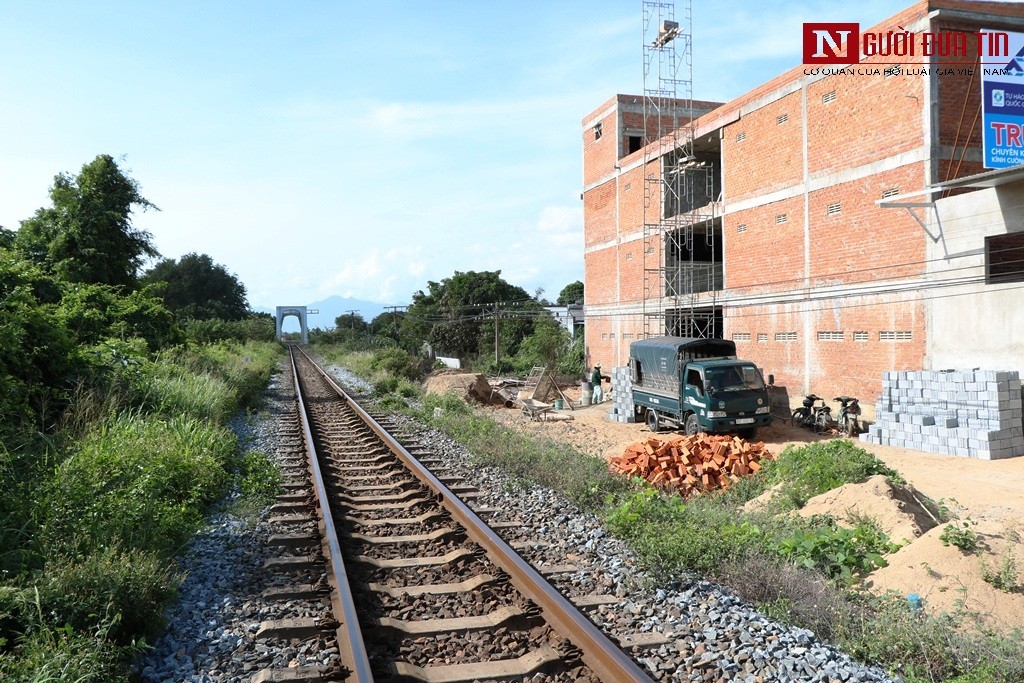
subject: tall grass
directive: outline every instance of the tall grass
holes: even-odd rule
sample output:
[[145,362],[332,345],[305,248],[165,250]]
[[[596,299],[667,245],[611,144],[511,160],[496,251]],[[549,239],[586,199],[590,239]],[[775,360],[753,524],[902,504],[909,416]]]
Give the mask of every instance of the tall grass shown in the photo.
[[277,343],[227,343],[174,349],[150,358],[141,355],[113,365],[76,391],[58,432],[27,443],[18,451],[0,451],[0,490],[22,492],[18,501],[8,495],[0,505],[0,681],[128,681],[130,661],[143,639],[159,629],[165,604],[175,593],[180,578],[168,569],[168,561],[202,523],[209,506],[235,484],[243,490],[243,497],[265,500],[280,481],[263,454],[239,455],[236,437],[222,425],[239,409],[255,405],[283,351]]
[[42,555],[63,551],[85,553],[115,544],[172,555],[203,520],[204,508],[223,494],[230,479],[228,471],[237,448],[235,437],[227,430],[206,421],[185,417],[165,418],[156,414],[130,413],[101,424],[84,438],[75,452],[61,464],[40,499],[36,518]]

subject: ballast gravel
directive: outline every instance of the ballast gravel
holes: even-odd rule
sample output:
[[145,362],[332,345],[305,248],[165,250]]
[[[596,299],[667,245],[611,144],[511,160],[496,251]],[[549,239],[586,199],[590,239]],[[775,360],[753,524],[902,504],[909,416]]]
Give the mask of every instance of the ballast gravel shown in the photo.
[[[807,630],[784,626],[762,615],[721,587],[693,577],[681,577],[674,586],[653,587],[641,572],[637,559],[621,541],[609,537],[595,516],[583,513],[556,492],[537,487],[521,489],[499,470],[470,465],[470,454],[455,441],[404,416],[392,418],[399,431],[413,435],[483,494],[473,505],[500,509],[492,520],[517,522],[516,528],[500,530],[507,540],[535,542],[520,552],[535,564],[572,564],[576,571],[555,575],[552,580],[567,597],[595,593],[618,596],[618,603],[589,612],[592,619],[615,638],[658,631],[669,641],[652,649],[633,649],[633,654],[657,681],[768,683],[772,682],[885,683],[898,681],[879,668],[860,665]],[[255,634],[262,620],[310,614],[309,602],[269,603],[260,595],[275,580],[262,566],[275,552],[266,544],[271,531],[266,511],[255,523],[243,521],[222,510],[212,515],[206,528],[194,538],[178,562],[186,577],[181,587],[180,601],[167,612],[168,627],[137,666],[141,681],[180,681],[188,683],[247,683],[261,669],[336,663],[338,652],[333,643],[324,641],[298,644],[256,641]],[[274,376],[268,393],[265,415],[251,423],[239,418],[231,426],[245,447],[274,455],[278,448],[278,418],[292,407],[280,376]],[[332,366],[327,369],[345,386],[366,393],[373,388],[343,368]]]
[[[330,665],[339,659],[335,643],[322,640],[293,644],[283,641],[261,641],[255,637],[262,621],[294,617],[328,616],[327,606],[303,600],[268,601],[260,594],[282,578],[262,567],[266,560],[281,553],[269,547],[268,538],[272,531],[266,510],[255,521],[239,519],[226,510],[237,494],[230,495],[209,518],[206,527],[191,540],[183,556],[176,561],[186,576],[179,590],[179,602],[166,613],[167,626],[150,651],[140,661],[137,668],[142,682],[248,683],[257,672],[266,668],[284,669],[295,666]],[[261,416],[251,421],[240,415],[229,425],[244,449],[261,451],[275,458],[279,450],[279,416],[292,413],[294,403],[283,388],[279,374],[271,382]]]

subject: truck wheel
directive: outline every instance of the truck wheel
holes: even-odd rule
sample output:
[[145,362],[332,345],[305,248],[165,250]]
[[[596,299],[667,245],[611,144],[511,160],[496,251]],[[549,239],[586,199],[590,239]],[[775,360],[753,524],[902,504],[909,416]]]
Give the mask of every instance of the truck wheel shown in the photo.
[[647,425],[650,432],[657,433],[661,427],[659,415],[655,410],[648,409],[646,419]]
[[695,435],[700,431],[699,422],[696,413],[692,413],[687,416],[685,423],[685,433],[691,436]]
[[751,428],[742,429],[737,432],[740,437],[748,441],[753,441],[756,435],[757,430],[756,426]]

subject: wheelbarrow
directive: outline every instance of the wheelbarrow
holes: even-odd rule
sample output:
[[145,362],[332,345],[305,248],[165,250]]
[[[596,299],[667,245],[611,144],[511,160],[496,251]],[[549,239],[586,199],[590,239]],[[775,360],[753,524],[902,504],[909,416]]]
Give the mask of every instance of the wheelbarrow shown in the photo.
[[531,398],[522,399],[522,411],[530,420],[537,421],[543,420],[545,415],[554,410],[554,406]]

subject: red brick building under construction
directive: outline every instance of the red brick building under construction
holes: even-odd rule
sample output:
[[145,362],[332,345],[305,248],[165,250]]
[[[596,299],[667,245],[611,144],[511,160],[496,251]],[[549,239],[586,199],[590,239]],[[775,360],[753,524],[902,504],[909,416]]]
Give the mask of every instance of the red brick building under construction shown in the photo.
[[[848,392],[869,402],[879,393],[883,371],[985,366],[1024,371],[1024,290],[1024,167],[989,173],[982,167],[979,69],[970,69],[978,54],[973,37],[979,30],[1024,32],[1020,4],[931,0],[914,4],[869,31],[967,32],[967,56],[916,57],[917,65],[885,73],[893,57],[864,56],[855,72],[799,66],[727,103],[686,101],[687,155],[665,141],[663,107],[655,126],[646,95],[616,95],[583,119],[583,197],[585,236],[586,340],[589,360],[607,367],[626,364],[630,341],[651,335],[716,336],[735,340],[740,356],[754,361],[794,394],[810,391],[829,397]],[[684,175],[683,166],[701,168],[706,177],[669,201],[666,189]]]

